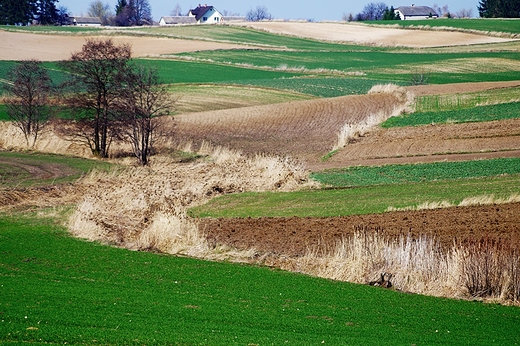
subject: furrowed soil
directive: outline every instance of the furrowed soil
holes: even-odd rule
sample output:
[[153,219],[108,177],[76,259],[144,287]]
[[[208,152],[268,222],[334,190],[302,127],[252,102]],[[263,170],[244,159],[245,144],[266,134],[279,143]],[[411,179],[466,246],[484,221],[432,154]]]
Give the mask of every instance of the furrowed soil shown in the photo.
[[303,256],[311,250],[323,254],[330,254],[338,242],[357,231],[376,232],[390,238],[407,235],[415,239],[421,236],[432,237],[448,248],[456,241],[474,240],[484,238],[495,240],[518,242],[520,238],[520,231],[518,215],[520,215],[520,202],[509,204],[447,208],[433,210],[392,212],[380,214],[325,218],[272,218],[200,219],[199,227],[210,241],[219,244],[224,244],[239,249],[254,249],[260,253],[268,253],[287,256]]

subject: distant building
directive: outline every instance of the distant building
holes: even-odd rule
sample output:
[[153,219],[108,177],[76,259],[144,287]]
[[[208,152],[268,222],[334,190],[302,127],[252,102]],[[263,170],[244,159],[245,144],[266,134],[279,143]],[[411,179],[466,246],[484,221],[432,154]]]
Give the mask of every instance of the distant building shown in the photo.
[[178,25],[189,24],[193,24],[197,23],[195,17],[183,16],[162,16],[159,22],[159,26]]
[[102,24],[101,19],[98,17],[69,17],[69,25],[80,26],[101,26]]
[[210,6],[206,5],[203,6],[199,4],[197,8],[189,10],[188,17],[194,17],[198,24],[217,24],[222,22],[223,16],[214,6]]
[[400,16],[401,20],[413,20],[424,19],[437,18],[439,17],[435,10],[430,7],[426,6],[416,6],[413,3],[412,6],[401,6],[395,9],[395,13]]

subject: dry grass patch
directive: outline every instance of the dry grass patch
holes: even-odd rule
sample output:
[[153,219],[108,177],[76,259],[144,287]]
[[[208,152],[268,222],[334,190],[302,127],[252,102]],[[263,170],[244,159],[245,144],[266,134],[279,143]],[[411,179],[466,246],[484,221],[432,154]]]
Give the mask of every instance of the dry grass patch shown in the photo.
[[456,206],[462,207],[467,206],[492,205],[495,204],[506,204],[520,202],[520,194],[515,193],[505,198],[501,197],[497,197],[494,195],[484,195],[468,197],[464,198],[460,203],[454,204],[448,201],[432,202],[424,202],[414,206],[410,206],[397,208],[391,206],[387,208],[386,212],[404,211],[408,211],[429,210],[443,208],[448,208]]
[[90,186],[85,196],[79,204],[70,221],[70,231],[79,237],[107,242],[134,249],[150,250],[204,257],[210,247],[191,219],[186,214],[187,208],[206,202],[211,198],[220,194],[248,191],[286,191],[313,185],[307,179],[307,174],[299,165],[288,159],[262,155],[247,157],[238,152],[221,148],[216,148],[205,144],[198,153],[208,157],[189,163],[179,164],[166,157],[155,157],[150,167],[129,167],[117,174],[91,173],[84,182]]

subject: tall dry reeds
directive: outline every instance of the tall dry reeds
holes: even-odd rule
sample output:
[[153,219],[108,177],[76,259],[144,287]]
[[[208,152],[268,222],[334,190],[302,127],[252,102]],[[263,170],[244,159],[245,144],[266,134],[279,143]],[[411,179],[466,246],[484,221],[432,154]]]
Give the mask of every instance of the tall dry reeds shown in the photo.
[[405,89],[394,84],[388,84],[384,85],[375,85],[369,90],[368,94],[389,94],[395,97],[396,101],[393,109],[386,110],[382,110],[363,119],[363,121],[353,123],[351,122],[344,124],[337,136],[338,136],[337,143],[333,146],[332,151],[334,151],[344,147],[358,138],[364,136],[372,130],[373,128],[382,123],[391,117],[399,115],[406,111],[410,111],[410,108],[413,102],[414,96]]
[[388,238],[380,231],[359,227],[353,234],[339,241],[329,250],[310,249],[305,256],[290,258],[269,258],[266,264],[279,266],[283,269],[331,279],[366,284],[379,278],[383,272],[392,275],[391,282],[393,288],[403,291],[427,295],[464,299],[482,299],[511,304],[520,304],[520,241],[500,241],[484,239],[454,243],[451,247],[444,247],[432,237],[425,236],[414,238],[404,234],[396,238]]
[[121,171],[113,173],[92,172],[83,182],[89,186],[85,195],[70,220],[69,227],[72,233],[80,237],[107,242],[134,249],[153,250],[204,257],[207,250],[207,242],[194,223],[187,215],[187,208],[206,202],[211,198],[222,194],[246,191],[287,191],[315,184],[307,179],[307,173],[291,160],[265,155],[248,157],[238,152],[221,148],[217,148],[204,144],[198,154],[205,157],[189,163],[177,163],[167,157],[154,157],[149,167],[128,167]]

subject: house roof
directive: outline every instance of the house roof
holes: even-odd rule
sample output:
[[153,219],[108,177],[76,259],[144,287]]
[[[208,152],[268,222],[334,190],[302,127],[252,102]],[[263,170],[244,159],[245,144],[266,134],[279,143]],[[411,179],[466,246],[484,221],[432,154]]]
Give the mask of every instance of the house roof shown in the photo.
[[165,24],[187,24],[196,23],[196,19],[194,17],[184,16],[164,16],[160,18],[163,19]]
[[98,17],[70,17],[70,20],[75,23],[78,24],[97,24],[101,25],[102,23],[100,18]]
[[426,6],[401,6],[395,9],[400,12],[405,16],[430,16],[430,14],[433,16],[438,16],[438,15],[435,11],[435,10],[430,7]]
[[193,9],[190,10],[190,13],[195,16],[195,17],[197,21],[201,18],[209,11],[214,9],[214,6],[209,6],[205,5],[203,6],[199,5],[197,8]]

